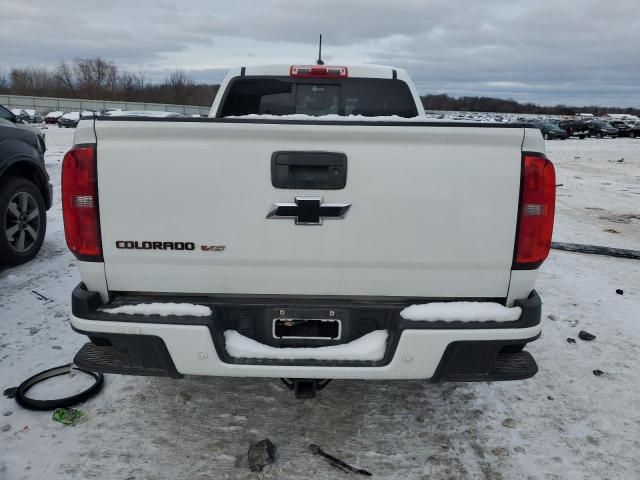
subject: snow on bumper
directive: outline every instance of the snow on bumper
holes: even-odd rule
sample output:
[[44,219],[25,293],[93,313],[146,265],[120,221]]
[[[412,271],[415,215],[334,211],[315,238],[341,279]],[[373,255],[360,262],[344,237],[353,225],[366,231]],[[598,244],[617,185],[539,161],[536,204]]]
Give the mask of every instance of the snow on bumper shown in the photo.
[[428,379],[433,377],[445,354],[447,347],[458,342],[506,341],[517,340],[529,341],[541,334],[540,324],[524,328],[422,329],[404,329],[401,333],[391,359],[387,364],[376,366],[346,365],[279,365],[224,362],[218,354],[208,327],[203,325],[188,325],[161,323],[142,323],[87,319],[71,314],[71,324],[77,330],[97,336],[101,333],[151,336],[161,338],[179,374],[193,375],[248,377],[360,379],[382,380],[387,379]]

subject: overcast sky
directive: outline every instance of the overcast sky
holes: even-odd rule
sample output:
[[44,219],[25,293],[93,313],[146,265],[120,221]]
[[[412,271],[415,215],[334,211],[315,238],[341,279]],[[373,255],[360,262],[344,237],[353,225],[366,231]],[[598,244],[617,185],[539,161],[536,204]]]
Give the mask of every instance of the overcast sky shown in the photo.
[[266,63],[310,63],[317,57],[317,34],[324,34],[324,56],[327,64],[371,63],[392,65],[407,69],[421,93],[447,93],[451,95],[486,95],[547,104],[563,103],[640,107],[640,0],[415,0],[306,0],[302,1],[268,0],[259,1],[169,0],[0,0],[0,69],[6,74],[12,66],[39,65],[53,67],[59,62],[79,57],[102,56],[129,70],[144,73],[149,79],[161,79],[170,69],[183,68],[197,81],[220,82],[227,67]]

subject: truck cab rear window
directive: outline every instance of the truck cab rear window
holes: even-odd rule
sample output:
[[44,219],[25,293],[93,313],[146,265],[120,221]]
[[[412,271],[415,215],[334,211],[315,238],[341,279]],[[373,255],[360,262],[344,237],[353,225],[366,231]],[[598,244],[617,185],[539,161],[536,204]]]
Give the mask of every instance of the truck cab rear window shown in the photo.
[[337,80],[317,79],[294,80],[287,77],[246,77],[233,80],[218,112],[218,117],[239,116],[254,114],[267,115],[279,115],[302,114],[316,116],[334,114],[341,115],[386,116],[396,115],[407,118],[417,116],[417,110],[411,93],[406,83],[398,80],[363,78],[350,78]]

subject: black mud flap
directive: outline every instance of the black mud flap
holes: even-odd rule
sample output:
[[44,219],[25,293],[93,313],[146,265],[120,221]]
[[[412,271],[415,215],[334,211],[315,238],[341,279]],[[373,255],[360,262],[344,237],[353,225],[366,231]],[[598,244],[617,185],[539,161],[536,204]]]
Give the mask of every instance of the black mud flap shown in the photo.
[[532,355],[521,349],[533,338],[516,343],[512,341],[482,341],[454,342],[448,346],[435,374],[430,381],[434,382],[484,382],[521,380],[533,377],[538,371],[538,367]]
[[95,342],[85,344],[75,356],[74,363],[83,369],[105,373],[110,373],[130,375],[159,376],[178,378],[183,377],[176,369],[164,343],[161,338],[147,335],[129,335],[107,334],[108,337],[91,338]]

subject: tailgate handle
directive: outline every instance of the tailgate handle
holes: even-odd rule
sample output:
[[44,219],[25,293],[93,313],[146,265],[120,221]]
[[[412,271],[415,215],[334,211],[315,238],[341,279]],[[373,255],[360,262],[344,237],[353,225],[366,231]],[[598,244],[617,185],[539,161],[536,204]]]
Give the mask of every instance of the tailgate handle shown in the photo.
[[347,158],[345,153],[312,151],[280,151],[272,153],[271,162],[271,175],[272,185],[277,188],[290,189],[312,189],[323,190],[342,189],[346,186]]

